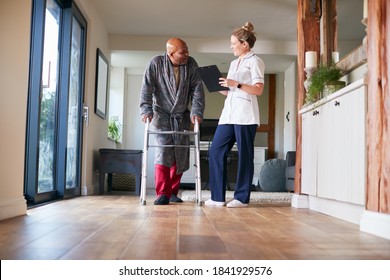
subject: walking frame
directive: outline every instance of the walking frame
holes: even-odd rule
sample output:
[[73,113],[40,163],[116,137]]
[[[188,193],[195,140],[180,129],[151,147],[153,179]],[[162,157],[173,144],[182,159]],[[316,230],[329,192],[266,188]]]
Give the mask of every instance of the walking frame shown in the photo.
[[[147,173],[147,169],[148,149],[151,147],[186,147],[190,148],[194,147],[195,164],[194,165],[196,169],[195,183],[196,201],[196,205],[202,205],[201,183],[200,160],[200,145],[199,124],[197,119],[195,117],[194,131],[153,131],[149,130],[149,119],[147,118],[145,123],[144,138],[143,156],[142,165],[141,190],[140,195],[140,201],[142,205],[146,205],[146,189]],[[185,135],[194,136],[194,144],[191,144],[191,140],[189,145],[149,145],[149,134],[170,134]]]

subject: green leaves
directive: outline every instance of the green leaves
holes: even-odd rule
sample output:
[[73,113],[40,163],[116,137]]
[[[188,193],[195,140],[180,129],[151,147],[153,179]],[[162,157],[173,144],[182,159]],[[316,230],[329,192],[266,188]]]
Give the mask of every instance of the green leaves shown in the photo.
[[119,142],[121,134],[121,126],[117,118],[118,117],[111,117],[108,124],[108,136],[112,139],[117,143]]
[[320,64],[316,70],[312,74],[311,78],[311,82],[308,88],[306,95],[306,103],[312,103],[318,100],[322,93],[326,84],[338,81],[342,76],[342,69],[333,64],[329,66],[322,64]]

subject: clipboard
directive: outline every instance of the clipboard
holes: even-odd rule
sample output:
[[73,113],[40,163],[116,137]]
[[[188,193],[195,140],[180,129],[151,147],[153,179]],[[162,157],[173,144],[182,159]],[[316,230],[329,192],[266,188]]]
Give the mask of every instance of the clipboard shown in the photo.
[[208,66],[198,67],[198,72],[207,88],[209,92],[213,92],[224,91],[229,90],[229,88],[221,86],[219,83],[219,78],[223,76],[216,65],[210,65]]

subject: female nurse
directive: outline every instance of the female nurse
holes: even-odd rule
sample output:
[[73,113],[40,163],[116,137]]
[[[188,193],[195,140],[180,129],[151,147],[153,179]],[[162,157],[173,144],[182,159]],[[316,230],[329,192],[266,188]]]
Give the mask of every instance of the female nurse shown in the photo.
[[[245,207],[249,205],[254,169],[254,141],[257,128],[260,124],[260,117],[257,96],[261,95],[263,91],[264,81],[264,72],[265,66],[263,62],[252,50],[256,40],[253,26],[249,21],[245,25],[234,30],[231,36],[231,48],[236,59],[231,62],[227,78],[220,78],[219,84],[230,89],[221,93],[226,96],[224,105],[214,137],[209,152],[209,184],[211,192],[211,199],[205,201],[205,206],[228,207]],[[234,199],[226,204],[227,156],[235,143],[237,143],[238,153],[238,162],[237,179],[234,194]]]

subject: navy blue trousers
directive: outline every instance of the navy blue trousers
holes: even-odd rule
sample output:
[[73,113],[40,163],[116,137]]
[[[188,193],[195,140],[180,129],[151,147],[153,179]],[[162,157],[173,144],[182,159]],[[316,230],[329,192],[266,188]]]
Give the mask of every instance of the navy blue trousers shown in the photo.
[[244,203],[249,203],[254,170],[254,141],[257,125],[233,125],[228,124],[224,125],[218,125],[209,151],[209,184],[211,192],[211,199],[214,201],[225,202],[226,196],[227,164],[227,157],[235,142],[237,142],[238,154],[238,167],[236,184],[234,194],[234,198]]

